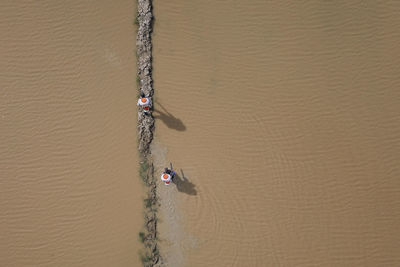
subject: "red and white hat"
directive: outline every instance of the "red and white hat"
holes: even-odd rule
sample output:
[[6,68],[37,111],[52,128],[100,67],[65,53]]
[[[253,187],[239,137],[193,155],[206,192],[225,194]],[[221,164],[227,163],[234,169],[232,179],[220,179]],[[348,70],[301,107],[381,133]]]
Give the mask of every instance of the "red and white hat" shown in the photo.
[[167,174],[168,173],[164,173],[161,175],[161,179],[165,184],[169,185],[171,181],[171,175]]

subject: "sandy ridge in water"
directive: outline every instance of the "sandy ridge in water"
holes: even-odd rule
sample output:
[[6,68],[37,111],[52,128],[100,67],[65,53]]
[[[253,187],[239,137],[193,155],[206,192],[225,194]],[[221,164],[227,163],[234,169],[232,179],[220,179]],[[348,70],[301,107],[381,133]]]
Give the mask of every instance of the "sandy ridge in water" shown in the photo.
[[[144,244],[146,248],[142,258],[142,263],[146,266],[172,266],[177,267],[184,266],[184,258],[182,246],[182,242],[185,238],[185,234],[180,224],[181,218],[176,200],[177,187],[170,185],[169,188],[162,186],[157,174],[161,173],[165,167],[170,165],[166,159],[167,149],[160,144],[153,142],[154,120],[153,115],[147,115],[139,108],[138,117],[138,127],[139,149],[142,155],[140,166],[141,176],[148,188],[147,198],[145,201],[145,227],[146,231],[143,235]],[[145,96],[152,97],[154,93],[152,74],[152,43],[151,39],[152,25],[152,5],[150,0],[138,0],[138,12],[137,23],[139,26],[137,37],[137,45],[139,93],[143,93]],[[161,227],[161,234],[158,233],[158,208],[160,208],[162,222]],[[160,256],[159,238],[165,245],[162,247]],[[158,111],[156,118],[160,115]]]
[[[163,261],[160,255],[157,241],[158,239],[157,227],[158,217],[157,213],[159,206],[157,194],[157,184],[154,175],[154,169],[150,145],[153,139],[154,119],[151,114],[146,114],[142,108],[139,107],[137,128],[138,130],[138,149],[141,154],[140,167],[140,174],[147,188],[147,197],[145,200],[145,209],[144,213],[145,219],[145,232],[140,232],[140,237],[145,247],[141,252],[141,258],[143,266],[163,266]],[[137,77],[139,84],[139,94],[148,97],[152,97],[154,92],[152,84],[152,58],[151,54],[152,50],[151,36],[152,28],[152,10],[151,1],[147,0],[138,0],[138,11],[136,23],[138,27],[137,39],[136,43],[137,47],[138,68]]]

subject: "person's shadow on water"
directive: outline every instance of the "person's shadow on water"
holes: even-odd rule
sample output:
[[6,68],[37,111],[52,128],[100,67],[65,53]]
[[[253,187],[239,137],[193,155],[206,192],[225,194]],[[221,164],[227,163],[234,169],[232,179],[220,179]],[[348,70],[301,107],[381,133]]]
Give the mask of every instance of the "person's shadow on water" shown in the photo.
[[163,111],[162,111],[159,109],[154,108],[153,111],[153,116],[156,120],[158,119],[164,122],[167,127],[170,128],[174,129],[178,131],[185,131],[186,129],[186,127],[181,120],[177,118],[167,111],[160,103],[156,101],[159,107],[160,106]]
[[176,173],[173,179],[173,182],[176,186],[178,191],[181,192],[185,193],[189,195],[197,195],[197,192],[195,188],[195,185],[189,181],[187,177],[184,174],[182,168],[181,170],[181,176]]

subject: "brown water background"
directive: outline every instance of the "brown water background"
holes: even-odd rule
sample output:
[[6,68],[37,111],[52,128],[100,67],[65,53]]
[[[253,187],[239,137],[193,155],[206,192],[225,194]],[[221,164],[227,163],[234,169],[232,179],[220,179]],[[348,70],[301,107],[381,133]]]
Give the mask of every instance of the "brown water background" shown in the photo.
[[136,143],[135,28],[133,24],[136,2],[130,1],[7,1],[0,3],[0,161],[0,266],[139,266],[138,250],[141,246],[137,237],[143,223],[142,212],[142,187],[137,176],[138,161]]
[[172,162],[179,175],[179,187],[159,187],[164,218],[161,222],[161,243],[171,266],[400,266],[400,166],[400,30],[400,3],[395,1],[211,1],[155,0],[154,63],[156,122],[156,160],[160,167]]

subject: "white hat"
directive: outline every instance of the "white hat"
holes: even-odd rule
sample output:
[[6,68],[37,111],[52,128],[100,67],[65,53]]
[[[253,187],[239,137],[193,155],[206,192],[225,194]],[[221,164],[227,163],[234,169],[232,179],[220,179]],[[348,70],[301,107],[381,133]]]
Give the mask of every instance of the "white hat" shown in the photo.
[[150,101],[149,102],[149,98],[143,97],[139,99],[139,104],[142,105],[148,105]]

